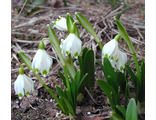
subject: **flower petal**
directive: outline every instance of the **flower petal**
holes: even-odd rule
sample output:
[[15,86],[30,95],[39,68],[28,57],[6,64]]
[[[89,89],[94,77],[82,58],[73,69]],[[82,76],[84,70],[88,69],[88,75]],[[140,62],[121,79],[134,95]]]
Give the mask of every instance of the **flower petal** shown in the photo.
[[127,64],[127,57],[126,53],[122,52],[119,50],[117,51],[119,51],[119,55],[118,60],[116,64],[117,68],[122,72],[124,72],[123,70],[125,67],[126,62]]
[[63,56],[66,60],[69,58],[67,57],[70,53],[72,58],[73,58],[78,56],[81,52],[82,41],[74,34],[72,33],[70,33],[66,39],[64,41],[61,47],[62,49],[62,51],[61,51],[63,55]]
[[43,50],[39,49],[36,54],[33,60],[32,64],[32,68],[35,69],[36,69],[36,68],[40,70],[40,71],[43,76],[43,71],[46,70],[48,75],[50,69],[52,65],[52,61],[53,62],[51,57],[50,59],[50,57],[45,50]]
[[54,23],[54,27],[58,29],[63,31],[67,31],[68,29],[67,30],[66,19],[62,17],[56,21],[51,21]]

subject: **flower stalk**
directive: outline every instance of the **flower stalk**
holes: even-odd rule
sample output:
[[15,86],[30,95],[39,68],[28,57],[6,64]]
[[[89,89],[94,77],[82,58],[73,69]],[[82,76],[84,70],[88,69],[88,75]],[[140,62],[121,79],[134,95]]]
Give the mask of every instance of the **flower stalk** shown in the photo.
[[140,82],[141,78],[140,70],[138,62],[136,55],[136,53],[133,46],[131,41],[125,29],[121,23],[118,19],[114,18],[120,32],[122,38],[126,40],[124,41],[126,41],[133,56],[136,67],[137,72],[139,80]]

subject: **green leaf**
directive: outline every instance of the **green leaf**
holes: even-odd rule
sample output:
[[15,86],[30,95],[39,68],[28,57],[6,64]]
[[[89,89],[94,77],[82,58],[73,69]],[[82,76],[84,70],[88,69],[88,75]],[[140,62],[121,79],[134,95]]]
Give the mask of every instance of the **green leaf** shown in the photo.
[[54,31],[50,25],[48,23],[47,28],[47,30],[49,38],[49,40],[52,44],[54,48],[57,53],[57,55],[58,55],[60,60],[62,64],[62,66],[65,66],[64,58],[63,57],[61,51],[59,42]]
[[61,96],[65,97],[64,93],[60,87],[56,86],[56,90],[58,91],[58,95]]
[[[91,24],[83,15],[77,12],[75,14],[78,20],[81,24],[89,33],[95,37],[98,37],[96,34],[96,33]],[[98,42],[101,40],[97,41]],[[99,39],[100,38],[98,38],[98,39]]]
[[75,111],[77,110],[74,110],[72,106],[68,100],[64,97],[62,97],[64,100],[68,108],[70,113],[74,116],[75,116]]
[[31,65],[32,67],[32,64],[30,60],[24,53],[20,52],[18,52],[19,55],[21,59],[25,64],[28,68],[30,70],[32,70]]
[[104,74],[106,78],[107,81],[109,81],[108,78],[108,76],[111,76],[113,84],[114,90],[115,88],[116,94],[118,91],[118,85],[116,73],[115,73],[113,68],[108,58],[104,57]]
[[118,85],[116,85],[116,84],[110,75],[108,75],[107,78],[107,82],[113,87],[117,94],[118,89]]
[[110,120],[124,120],[124,119],[120,117],[121,116],[116,113],[114,111],[110,117]]
[[122,38],[125,39],[129,46],[129,44],[130,44],[132,43],[128,42],[130,39],[127,33],[127,32],[124,27],[119,20],[115,18],[115,21],[117,25],[120,32]]
[[111,105],[111,107],[114,111],[115,109],[116,104],[115,103],[117,103],[117,99],[116,100],[116,102],[114,103],[112,99],[111,95],[111,91],[114,97],[115,98],[119,98],[118,97],[118,96],[112,86],[110,86],[107,82],[103,81],[105,80],[97,79],[97,82],[106,95],[109,100],[109,101]]
[[53,46],[57,48],[58,47],[60,47],[59,42],[54,31],[50,25],[48,23],[47,28],[47,30],[49,38],[52,43]]
[[119,105],[116,105],[116,107],[125,117],[126,113],[126,109]]
[[82,65],[80,69],[82,74],[81,73],[81,77],[85,75],[87,72],[88,74],[88,75],[85,79],[81,85],[80,90],[80,92],[84,94],[85,92],[85,86],[89,89],[94,86],[95,78],[95,72],[94,57],[94,52],[91,48],[89,51],[86,47],[83,51],[82,60]]
[[107,79],[107,76],[111,76],[113,80],[117,83],[117,80],[116,75],[112,66],[108,58],[106,57],[104,57],[104,74],[106,77]]
[[120,72],[119,73],[117,78],[118,84],[120,87],[121,92],[122,90],[122,93],[125,93],[126,83],[126,79],[124,74]]
[[[68,31],[70,34],[72,30],[71,29],[73,25],[73,24],[75,21],[74,20],[69,13],[67,13],[66,18],[67,25]],[[79,31],[76,24],[74,24],[74,29],[75,31],[74,32],[77,37],[80,38]]]
[[127,110],[126,113],[126,120],[138,120],[137,107],[134,99],[132,98],[128,104]]
[[137,108],[138,114],[141,114],[145,112],[145,101],[141,103],[138,101],[137,102]]
[[140,89],[139,93],[142,93],[140,94],[139,95],[139,102],[141,102],[141,103],[145,101],[145,64],[143,60],[141,62],[141,82]]
[[136,89],[137,87],[137,80],[138,82],[137,78],[130,67],[126,64],[125,63],[125,67],[130,76],[133,83],[135,87]]
[[94,37],[96,41],[99,45],[99,46],[102,51],[102,45],[100,40],[92,26],[90,22],[81,14],[77,12],[75,14],[78,20],[83,27]]
[[97,59],[96,60],[97,62],[101,68],[104,74],[104,67],[101,62]]
[[61,104],[64,109],[62,110],[64,114],[65,113],[67,116],[68,114],[67,110],[68,110],[64,100],[62,97],[63,97],[67,98],[66,97],[64,93],[60,87],[56,86],[56,90],[59,92],[57,94],[59,95]]
[[84,58],[84,62],[83,60],[84,64],[83,63],[84,67],[83,75],[87,73],[88,73],[87,78],[86,76],[84,83],[85,81],[85,86],[88,88],[90,88],[94,86],[95,78],[95,72],[94,57],[94,51],[91,49],[87,51]]
[[78,86],[78,91],[82,83],[85,79],[88,74],[87,72],[82,78],[79,83]]
[[60,77],[63,81],[63,83],[67,89],[66,80],[63,74],[59,71],[58,72],[58,73]]

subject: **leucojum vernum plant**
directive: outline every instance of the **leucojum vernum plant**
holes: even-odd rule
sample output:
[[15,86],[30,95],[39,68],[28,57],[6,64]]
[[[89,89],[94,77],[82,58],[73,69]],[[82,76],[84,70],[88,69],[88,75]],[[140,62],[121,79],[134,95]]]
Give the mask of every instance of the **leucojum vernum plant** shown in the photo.
[[[62,113],[68,116],[73,120],[76,115],[77,100],[83,100],[83,97],[86,93],[85,89],[89,90],[94,87],[94,83],[97,82],[106,95],[111,106],[110,118],[113,120],[120,120],[124,119],[129,120],[138,120],[138,114],[144,113],[145,109],[145,64],[143,60],[141,62],[141,67],[139,66],[135,51],[133,47],[132,43],[125,29],[122,24],[119,20],[115,18],[116,23],[121,34],[116,35],[113,39],[104,45],[102,45],[101,41],[90,23],[82,14],[75,12],[77,20],[74,20],[71,15],[67,12],[66,19],[60,16],[56,21],[52,21],[54,25],[52,28],[48,23],[47,28],[48,38],[44,38],[40,41],[39,48],[34,57],[32,63],[30,60],[25,54],[19,51],[18,53],[20,57],[23,62],[20,66],[19,71],[19,75],[14,83],[14,89],[20,100],[24,95],[28,96],[34,92],[34,83],[31,78],[25,75],[23,67],[21,67],[25,65],[36,77],[42,85],[52,96],[56,100],[57,104],[56,106],[60,109]],[[49,56],[45,49],[44,40],[49,40],[57,54],[63,69],[64,74],[59,71],[58,70],[58,74],[62,80],[62,81],[66,89],[63,89],[56,84],[56,88],[57,92],[49,88],[43,81],[41,76],[48,77],[48,75],[52,70],[53,59]],[[99,46],[101,53],[102,63],[95,58],[93,50],[86,47],[82,48],[82,42],[77,25],[78,22],[92,35]],[[125,40],[133,56],[133,58],[136,67],[137,73],[134,73],[130,66],[131,60],[127,61],[127,54],[120,50],[118,46],[118,42],[120,38]],[[99,64],[104,74],[106,81],[99,79],[95,80],[95,61]],[[61,31],[68,31],[67,36],[59,42],[55,33],[53,29],[54,27]],[[135,88],[136,97],[132,98],[130,90],[128,81],[132,81]],[[80,67],[78,71],[73,64],[73,59],[77,59]],[[124,106],[120,104],[120,99],[121,95],[124,96]]]

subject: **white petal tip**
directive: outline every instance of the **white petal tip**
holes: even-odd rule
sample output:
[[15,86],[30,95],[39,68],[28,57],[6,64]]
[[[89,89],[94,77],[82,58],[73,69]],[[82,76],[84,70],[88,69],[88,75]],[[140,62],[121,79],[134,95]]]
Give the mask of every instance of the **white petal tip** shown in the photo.
[[19,97],[20,101],[22,98],[23,97]]
[[43,77],[44,77],[48,76],[44,74]]

